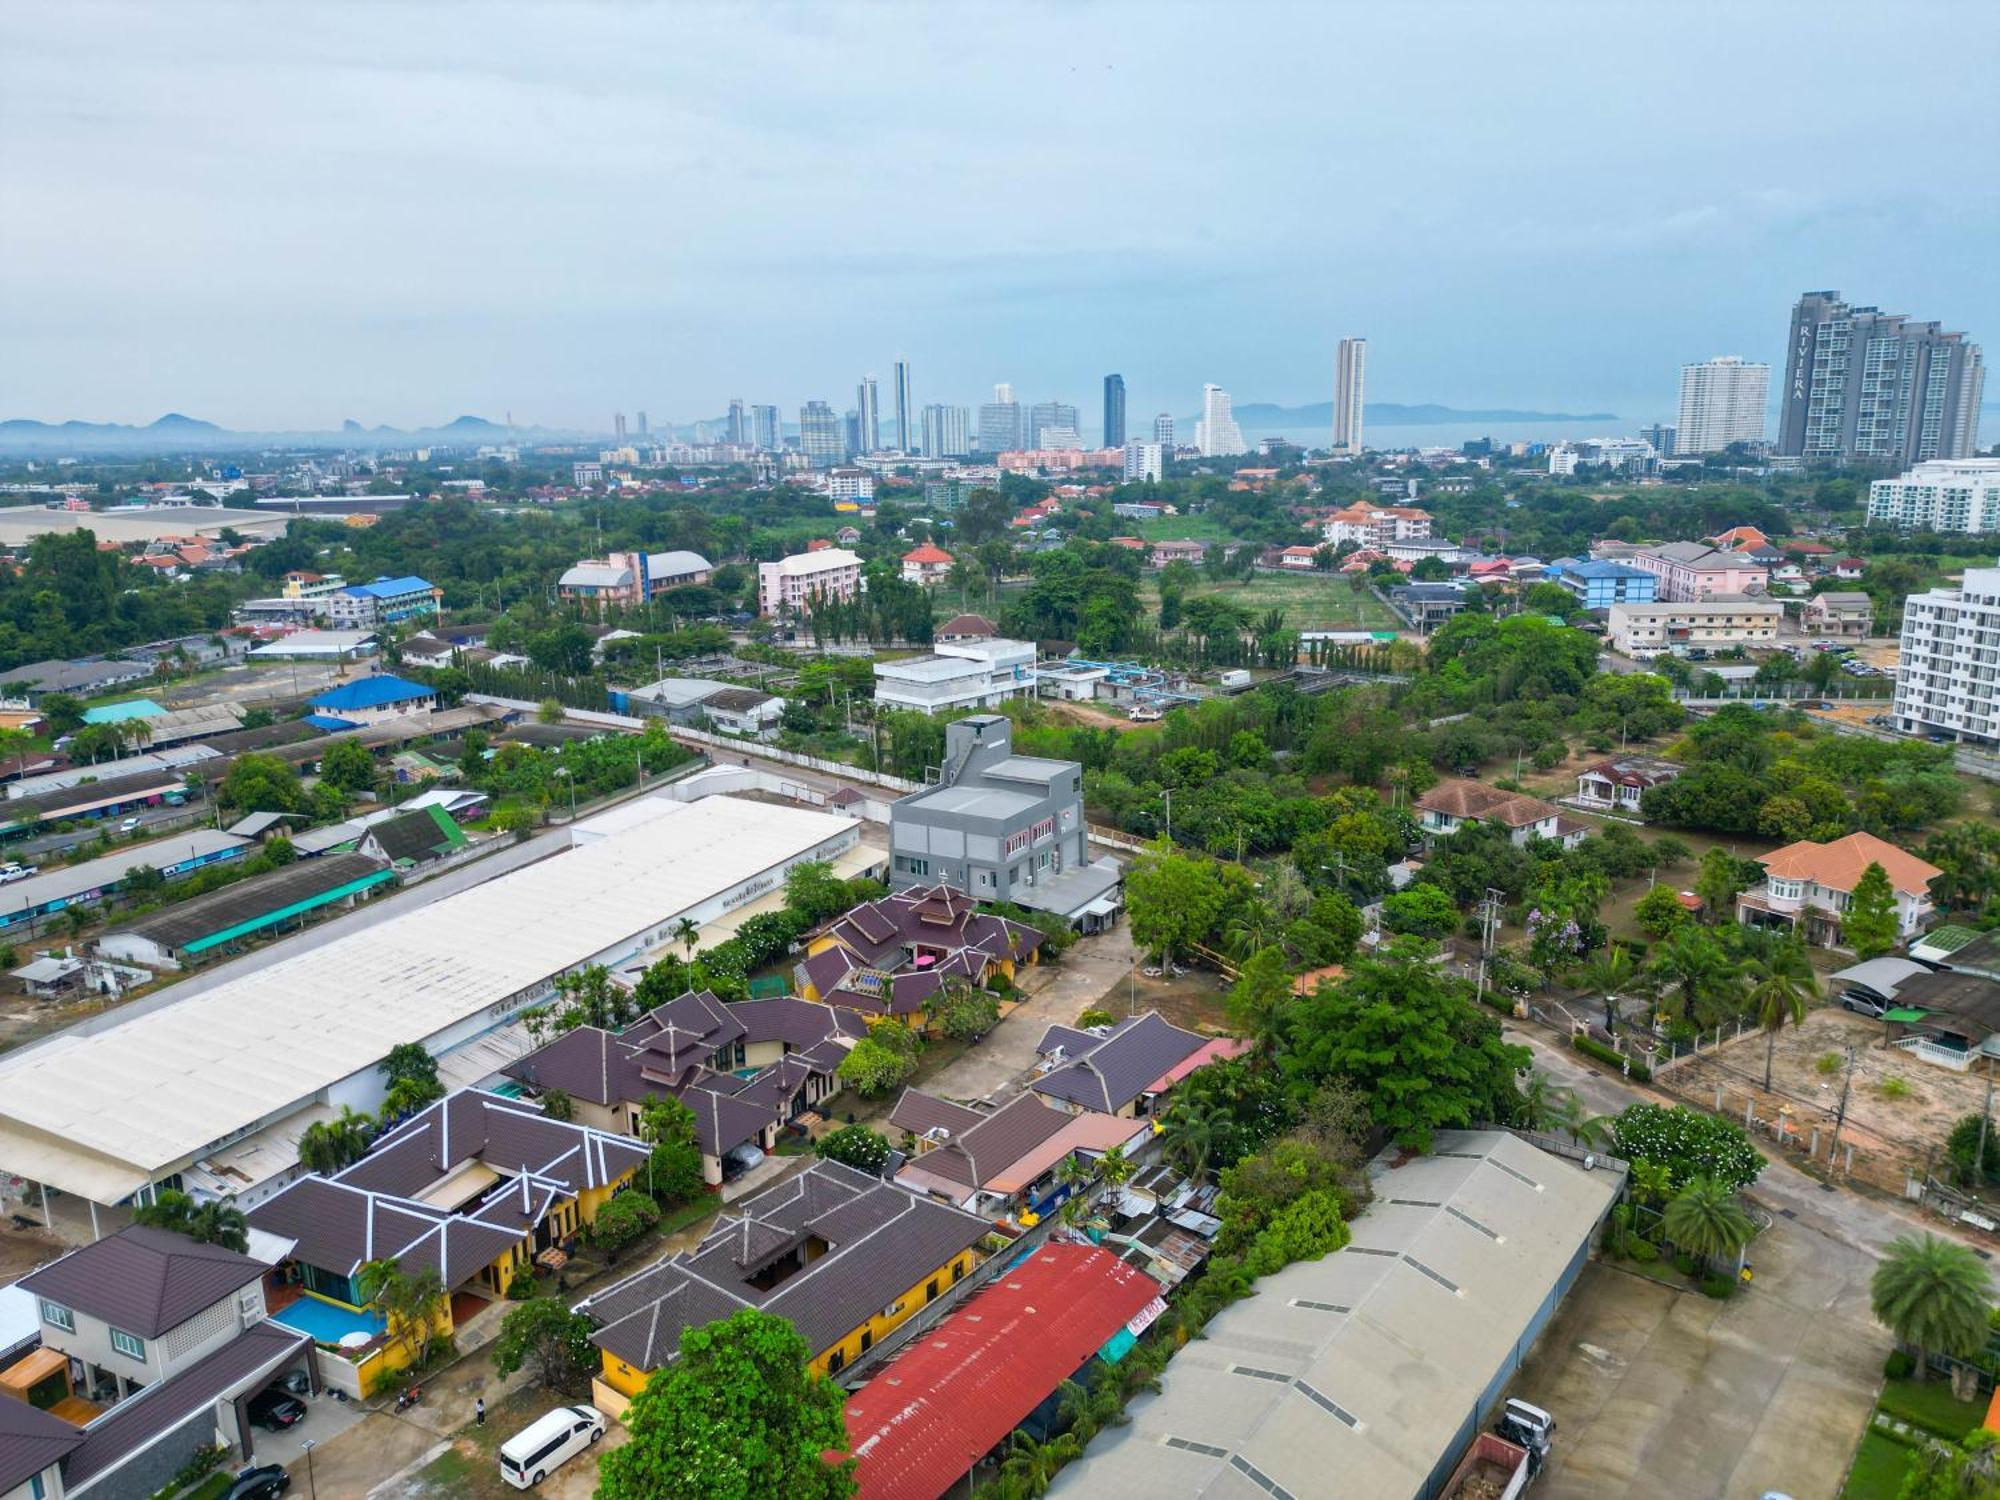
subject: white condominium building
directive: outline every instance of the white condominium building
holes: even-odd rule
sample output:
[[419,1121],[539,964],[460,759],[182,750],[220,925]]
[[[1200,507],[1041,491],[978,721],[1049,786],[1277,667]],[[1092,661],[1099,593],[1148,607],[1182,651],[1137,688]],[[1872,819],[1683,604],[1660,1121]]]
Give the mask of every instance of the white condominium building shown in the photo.
[[1247,451],[1240,429],[1233,417],[1231,396],[1218,385],[1208,384],[1203,387],[1203,416],[1198,424],[1197,447],[1204,456],[1239,456]]
[[1158,442],[1135,442],[1126,443],[1124,448],[1123,477],[1128,480],[1160,482],[1163,477],[1166,448]]
[[758,564],[759,614],[767,616],[799,611],[812,596],[850,598],[861,586],[861,560],[857,554],[842,548],[825,548]]
[[1688,455],[1724,452],[1732,443],[1762,442],[1764,434],[1769,372],[1768,364],[1748,362],[1737,356],[1726,356],[1683,366],[1674,452]]
[[1870,485],[1868,519],[1869,523],[1936,532],[1989,533],[2000,531],[2000,458],[1938,459],[1921,463],[1898,478],[1876,480]]
[[1335,393],[1333,407],[1332,450],[1336,455],[1358,456],[1362,450],[1365,370],[1367,342],[1364,338],[1341,338],[1337,349]]
[[1990,743],[2000,739],[2000,718],[1996,718],[1996,676],[2000,676],[2000,568],[1967,569],[1959,588],[1937,588],[1905,599],[1901,640],[1901,658],[1892,711],[1897,728],[1907,733],[1938,733]]
[[1614,650],[1642,660],[1664,653],[1679,655],[1695,650],[1707,651],[1737,647],[1767,646],[1775,642],[1784,607],[1775,601],[1743,599],[1712,599],[1695,602],[1612,604],[1607,612],[1607,637]]

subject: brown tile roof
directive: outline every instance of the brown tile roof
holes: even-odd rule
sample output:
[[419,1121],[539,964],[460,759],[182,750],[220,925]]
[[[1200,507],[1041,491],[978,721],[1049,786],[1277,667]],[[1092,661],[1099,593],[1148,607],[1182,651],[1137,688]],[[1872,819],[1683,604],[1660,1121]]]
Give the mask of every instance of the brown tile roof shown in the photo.
[[0,1396],[0,1492],[13,1493],[18,1486],[24,1491],[29,1480],[67,1456],[84,1441],[83,1431],[23,1400]]
[[1462,819],[1498,822],[1510,828],[1524,827],[1558,815],[1558,809],[1551,804],[1523,794],[1507,792],[1472,780],[1446,779],[1424,793],[1416,801],[1416,807]]
[[22,1278],[19,1285],[29,1292],[142,1337],[157,1337],[261,1277],[266,1267],[244,1255],[161,1229],[135,1225],[70,1253]]
[[906,1088],[889,1115],[888,1122],[892,1127],[920,1136],[931,1130],[940,1130],[955,1136],[974,1127],[987,1117],[984,1112],[911,1088]]
[[1107,1036],[1069,1062],[1035,1080],[1033,1091],[1112,1115],[1144,1093],[1150,1084],[1204,1045],[1206,1038],[1172,1025],[1155,1011],[1120,1022]]
[[981,1115],[974,1124],[915,1158],[924,1171],[970,1188],[981,1188],[1061,1132],[1073,1117],[1044,1102],[1035,1093],[1023,1093],[995,1112]]
[[1870,833],[1857,832],[1826,844],[1801,840],[1757,858],[1769,874],[1780,878],[1809,880],[1825,888],[1851,892],[1870,862],[1881,864],[1895,890],[1914,894],[1927,892],[1929,882],[1943,871]]

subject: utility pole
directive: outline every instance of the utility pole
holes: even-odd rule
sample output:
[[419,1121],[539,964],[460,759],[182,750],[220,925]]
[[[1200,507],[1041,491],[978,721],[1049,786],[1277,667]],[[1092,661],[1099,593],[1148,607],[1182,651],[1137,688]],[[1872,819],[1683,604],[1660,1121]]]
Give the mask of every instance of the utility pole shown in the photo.
[[[1842,1091],[1832,1138],[1829,1145],[1828,1158],[1829,1168],[1835,1159],[1849,1101],[1853,1071],[1856,1059],[1854,1047],[1850,1045],[1845,1048],[1846,1064]],[[1991,1096],[1991,1077],[1989,1071],[1989,1107]]]
[[1171,845],[1172,839],[1171,810],[1172,802],[1172,787],[1164,788],[1165,824],[1165,832],[1167,840]]
[[1973,1179],[1975,1183],[1984,1175],[1985,1151],[1994,1098],[1994,1059],[1988,1055],[1988,1080],[1985,1099],[1982,1111],[1978,1150],[1976,1155]]

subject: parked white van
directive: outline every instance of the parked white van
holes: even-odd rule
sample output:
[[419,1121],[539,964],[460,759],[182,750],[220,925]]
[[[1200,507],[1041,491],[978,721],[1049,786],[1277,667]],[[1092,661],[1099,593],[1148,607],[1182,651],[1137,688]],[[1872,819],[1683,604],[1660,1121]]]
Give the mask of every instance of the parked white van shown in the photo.
[[579,1452],[600,1440],[606,1429],[606,1417],[591,1405],[581,1404],[556,1408],[507,1441],[500,1449],[500,1466],[503,1479],[517,1489],[527,1489],[538,1483]]

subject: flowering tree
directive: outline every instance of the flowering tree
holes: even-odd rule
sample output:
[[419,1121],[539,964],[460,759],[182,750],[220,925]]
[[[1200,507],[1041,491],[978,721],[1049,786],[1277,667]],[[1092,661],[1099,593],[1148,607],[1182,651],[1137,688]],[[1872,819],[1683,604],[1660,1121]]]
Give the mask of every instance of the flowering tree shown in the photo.
[[1629,1162],[1664,1166],[1677,1188],[1703,1176],[1737,1190],[1754,1182],[1766,1163],[1742,1129],[1725,1121],[1679,1106],[1667,1107],[1645,1104],[1629,1106],[1613,1123],[1614,1151]]

